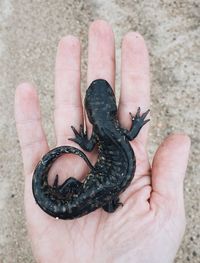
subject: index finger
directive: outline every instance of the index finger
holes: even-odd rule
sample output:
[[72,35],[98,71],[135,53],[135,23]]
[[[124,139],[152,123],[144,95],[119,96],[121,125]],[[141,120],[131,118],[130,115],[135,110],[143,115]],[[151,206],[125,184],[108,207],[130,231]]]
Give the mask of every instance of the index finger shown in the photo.
[[[149,65],[148,52],[143,37],[139,33],[135,32],[130,32],[123,38],[122,49],[121,76],[122,81],[121,88],[119,106],[119,119],[122,126],[129,129],[131,125],[131,120],[129,114],[130,111],[134,116],[139,106],[142,113],[149,108],[150,100],[150,92],[149,69]],[[148,129],[148,123],[142,129],[136,139],[142,141],[142,143],[146,143],[147,139]]]

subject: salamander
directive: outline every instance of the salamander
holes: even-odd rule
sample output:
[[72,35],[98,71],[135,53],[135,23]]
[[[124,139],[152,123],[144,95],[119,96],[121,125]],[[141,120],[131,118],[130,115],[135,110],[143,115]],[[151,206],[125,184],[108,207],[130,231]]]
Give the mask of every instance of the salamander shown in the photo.
[[[148,110],[141,115],[139,107],[135,116],[130,113],[132,124],[130,130],[121,127],[117,117],[117,108],[116,99],[113,90],[107,81],[102,79],[97,79],[92,82],[87,90],[84,102],[87,115],[90,122],[93,128],[92,134],[89,139],[86,130],[85,132],[82,124],[78,132],[75,127],[71,126],[74,133],[75,137],[70,139],[79,145],[85,151],[92,151],[97,144],[98,158],[93,166],[83,151],[71,146],[60,146],[53,149],[43,156],[43,157],[37,165],[33,174],[32,185],[33,194],[37,204],[48,214],[56,218],[63,219],[74,219],[85,215],[99,208],[103,208],[108,213],[114,212],[121,204],[119,196],[130,184],[134,176],[136,165],[136,160],[134,152],[129,142],[136,138],[140,130],[150,119],[145,120],[150,110]],[[90,170],[84,180],[80,181],[72,177],[67,178],[64,183],[60,185],[58,183],[58,175],[56,175],[53,185],[48,184],[48,173],[55,160],[62,155],[68,153],[76,154],[84,159]]]

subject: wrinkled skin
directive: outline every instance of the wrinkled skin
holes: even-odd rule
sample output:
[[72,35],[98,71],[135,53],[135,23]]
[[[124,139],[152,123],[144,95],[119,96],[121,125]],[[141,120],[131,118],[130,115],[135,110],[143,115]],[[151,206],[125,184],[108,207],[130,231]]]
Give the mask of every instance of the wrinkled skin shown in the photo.
[[[35,89],[30,83],[22,83],[17,87],[15,102],[15,113],[17,126],[22,152],[25,177],[25,204],[27,224],[33,252],[37,262],[100,262],[169,263],[173,262],[184,232],[185,224],[185,218],[183,196],[183,181],[186,169],[190,144],[188,136],[181,134],[174,134],[165,139],[156,152],[151,166],[148,159],[146,148],[148,132],[148,125],[146,125],[137,138],[131,143],[136,155],[137,163],[136,173],[131,185],[120,197],[124,205],[113,214],[109,214],[100,209],[82,218],[70,221],[57,220],[47,215],[38,207],[34,201],[31,188],[32,174],[36,164],[49,149],[41,123],[38,97]],[[77,128],[84,118],[80,96],[80,45],[78,39],[72,36],[67,36],[61,40],[59,44],[56,62],[55,101],[55,131],[58,145],[76,145],[66,139],[72,137],[71,125]],[[121,90],[118,115],[121,125],[125,128],[130,128],[130,121],[129,112],[136,112],[137,106],[141,106],[142,110],[149,108],[149,87],[148,54],[143,38],[139,33],[130,32],[123,37],[121,65]],[[115,68],[114,43],[114,38],[111,27],[104,21],[96,21],[91,24],[89,32],[89,41],[88,74],[87,79],[88,85],[93,80],[99,78],[105,79],[114,87]],[[63,182],[67,176],[73,176],[80,179],[89,171],[81,159],[75,156],[67,155],[58,160],[51,171],[49,184],[53,182],[56,174],[62,179],[59,183]],[[90,160],[94,163],[96,159],[96,153],[94,152],[87,154]],[[88,130],[91,135],[91,126],[87,118],[85,122]]]

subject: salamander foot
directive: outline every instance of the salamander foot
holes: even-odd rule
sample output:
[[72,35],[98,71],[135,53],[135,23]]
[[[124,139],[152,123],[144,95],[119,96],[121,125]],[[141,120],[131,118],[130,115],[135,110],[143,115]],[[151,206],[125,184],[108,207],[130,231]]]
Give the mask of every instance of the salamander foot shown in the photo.
[[102,207],[105,211],[111,213],[115,212],[115,211],[120,205],[122,206],[124,205],[120,202],[119,202],[120,200],[118,196],[117,198],[115,198],[108,202],[107,204]]

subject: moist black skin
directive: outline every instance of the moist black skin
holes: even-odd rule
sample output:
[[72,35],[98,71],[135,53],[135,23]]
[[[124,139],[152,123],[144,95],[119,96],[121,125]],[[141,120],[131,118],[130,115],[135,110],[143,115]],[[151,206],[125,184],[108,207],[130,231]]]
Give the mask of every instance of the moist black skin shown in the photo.
[[[96,144],[98,148],[98,159],[94,167],[90,162],[85,154],[80,150],[70,146],[62,146],[54,148],[45,155],[43,157],[36,167],[33,175],[32,186],[33,194],[38,205],[48,214],[56,218],[65,219],[71,219],[78,218],[102,207],[107,212],[113,212],[121,205],[119,196],[130,184],[134,176],[136,165],[136,161],[134,153],[129,141],[134,140],[138,134],[140,130],[149,120],[145,120],[149,110],[142,114],[139,107],[134,118],[130,112],[132,123],[130,131],[121,127],[117,119],[117,107],[114,93],[108,82],[102,79],[99,79],[92,82],[86,92],[85,101],[85,107],[87,114],[89,120],[93,126],[93,131],[90,139],[88,139],[87,132],[84,132],[82,124],[79,132],[72,126],[76,138],[69,139],[80,145],[83,150],[91,152]],[[48,173],[55,160],[65,153],[73,153],[83,158],[91,170],[82,182],[72,177],[68,178],[62,185],[58,185],[58,174],[56,177],[53,186],[48,185]]]

